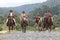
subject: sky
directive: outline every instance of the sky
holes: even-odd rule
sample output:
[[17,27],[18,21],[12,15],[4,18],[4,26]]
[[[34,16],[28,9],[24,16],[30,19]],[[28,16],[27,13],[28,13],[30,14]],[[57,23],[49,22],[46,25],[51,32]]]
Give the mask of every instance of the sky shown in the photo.
[[29,4],[40,3],[47,1],[48,0],[0,0],[0,7],[13,7],[20,6],[25,4]]

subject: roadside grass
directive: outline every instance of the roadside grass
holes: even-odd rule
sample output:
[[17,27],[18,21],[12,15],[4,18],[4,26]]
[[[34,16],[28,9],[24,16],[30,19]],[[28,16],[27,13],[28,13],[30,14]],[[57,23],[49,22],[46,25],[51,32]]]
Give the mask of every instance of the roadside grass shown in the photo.
[[[20,25],[21,24],[16,24],[18,25],[14,26],[14,30],[17,31],[21,31],[22,29]],[[5,25],[7,24],[2,24],[4,25],[0,26],[1,29],[2,27],[2,31],[6,30],[7,31],[8,30],[8,26]],[[34,27],[32,26],[27,26],[26,29],[28,31],[34,31]],[[8,32],[6,33],[0,33],[0,37],[1,37],[7,34],[11,34]]]
[[[22,28],[21,28],[20,24],[16,24],[18,25],[14,26],[14,30],[21,31]],[[34,30],[34,26],[28,26],[25,28],[29,31],[33,31]],[[3,24],[0,28],[2,28],[2,30],[8,30],[8,26],[5,25],[7,24]]]
[[4,25],[3,23],[2,28],[4,30],[8,30],[8,28],[5,23]]
[[34,31],[34,26],[27,26],[27,31]]
[[55,32],[60,32],[60,28],[53,30]]
[[[21,31],[22,28],[21,28],[20,24],[16,24],[18,25],[14,26],[14,30]],[[28,26],[26,27],[27,31],[34,31],[34,26]],[[8,30],[8,26],[7,28],[6,24],[2,24],[4,25],[0,26],[2,29],[3,30]],[[59,29],[55,29],[52,31],[56,32],[60,32],[60,27],[57,28]]]

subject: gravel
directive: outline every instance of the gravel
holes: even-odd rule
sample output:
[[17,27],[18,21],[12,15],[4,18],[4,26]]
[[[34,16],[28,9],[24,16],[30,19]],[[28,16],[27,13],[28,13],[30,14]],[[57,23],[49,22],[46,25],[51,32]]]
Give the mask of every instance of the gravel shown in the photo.
[[29,32],[23,33],[19,31],[17,31],[6,35],[2,37],[0,37],[0,40],[60,40],[60,33],[58,32],[42,32],[44,31],[40,32],[35,32],[31,31]]

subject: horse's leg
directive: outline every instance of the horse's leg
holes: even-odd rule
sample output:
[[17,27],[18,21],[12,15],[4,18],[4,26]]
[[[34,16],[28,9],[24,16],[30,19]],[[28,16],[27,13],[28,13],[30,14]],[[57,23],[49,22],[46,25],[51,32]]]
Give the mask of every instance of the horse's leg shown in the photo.
[[12,27],[12,32],[13,30],[13,25]]
[[21,31],[23,32],[23,22],[21,20],[20,25],[21,23],[21,28],[22,30]]
[[23,31],[23,26],[21,26],[22,28],[22,33]]
[[22,27],[22,32],[25,33],[25,29],[23,24]]
[[39,24],[38,26],[38,30],[40,33],[41,29],[41,24]]
[[36,33],[37,27],[37,23],[35,23],[34,28],[35,26],[34,30]]
[[51,26],[48,26],[48,31],[51,32]]
[[39,25],[37,23],[36,30],[37,31],[39,31]]
[[37,28],[38,26],[37,30],[40,31],[39,26],[39,24],[37,24]]
[[9,33],[10,31],[10,26],[8,27],[9,29]]
[[23,31],[23,26],[22,28],[22,33]]
[[38,30],[40,33],[41,29],[38,25]]
[[47,30],[46,29],[46,25],[44,23],[43,31]]
[[25,27],[22,27],[22,32],[25,33]]
[[23,32],[26,33],[26,26],[28,25],[24,24],[23,27]]
[[24,28],[24,34],[26,31],[26,25]]

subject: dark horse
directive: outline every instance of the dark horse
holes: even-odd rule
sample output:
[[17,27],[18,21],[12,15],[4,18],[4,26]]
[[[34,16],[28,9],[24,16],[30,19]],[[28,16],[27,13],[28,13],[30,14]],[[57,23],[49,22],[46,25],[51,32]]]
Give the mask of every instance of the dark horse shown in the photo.
[[52,19],[51,17],[48,18],[44,18],[43,25],[44,25],[43,30],[45,31],[47,28],[50,32],[53,24]]
[[26,27],[28,24],[27,19],[26,21],[26,17],[23,17],[22,21],[21,22],[22,32],[26,33],[24,32],[26,32]]
[[13,28],[15,25],[15,21],[14,23],[13,17],[9,17],[8,20],[7,25],[9,29],[9,33],[11,29],[13,32]]

